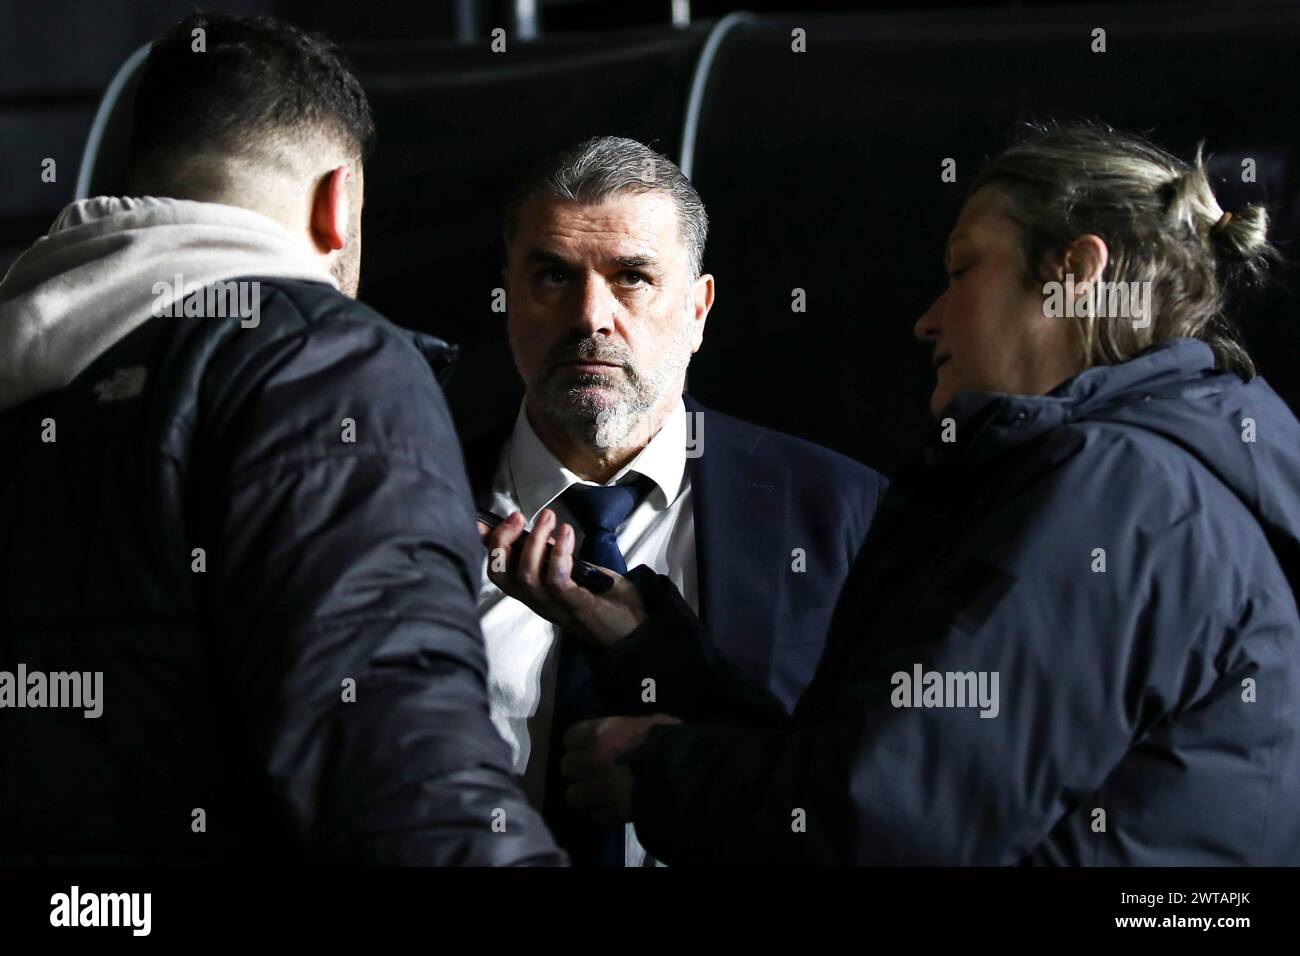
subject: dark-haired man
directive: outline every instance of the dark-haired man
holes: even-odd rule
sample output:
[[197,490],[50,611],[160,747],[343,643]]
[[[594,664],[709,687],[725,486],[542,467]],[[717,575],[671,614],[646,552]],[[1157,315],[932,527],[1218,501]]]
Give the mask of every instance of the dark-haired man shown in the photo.
[[[642,563],[667,576],[706,622],[727,659],[791,706],[814,674],[837,593],[870,525],[885,480],[870,468],[824,448],[708,410],[683,394],[687,366],[700,345],[714,295],[714,278],[701,272],[708,220],[697,190],[670,160],[632,139],[599,136],[548,160],[519,191],[506,215],[508,322],[511,348],[527,394],[515,421],[467,445],[466,459],[480,504],[529,527],[555,513],[580,531],[583,558],[617,571]],[[577,721],[601,714],[586,653],[578,643],[489,582],[479,596],[488,651],[493,718],[512,746],[531,797],[576,865],[646,865],[647,859],[630,829],[596,827],[569,802],[560,762],[564,732]],[[649,672],[646,694],[658,691]]]
[[[510,755],[488,718],[483,644],[476,617],[477,546],[458,446],[435,373],[448,359],[443,343],[401,330],[357,302],[364,155],[374,127],[360,84],[328,43],[271,20],[195,14],[153,44],[137,96],[129,198],[101,197],[73,204],[13,267],[0,288],[0,524],[0,671],[30,675],[5,697],[0,782],[0,861],[69,863],[272,860],[422,863],[560,863],[564,859],[510,776]],[[41,687],[68,674],[92,675],[100,714],[53,706]]]

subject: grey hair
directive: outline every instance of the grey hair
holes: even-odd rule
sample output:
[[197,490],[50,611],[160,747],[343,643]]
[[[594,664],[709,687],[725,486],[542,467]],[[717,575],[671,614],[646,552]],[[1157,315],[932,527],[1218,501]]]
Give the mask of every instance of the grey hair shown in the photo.
[[1009,200],[1008,214],[1021,227],[1021,250],[1030,283],[1042,280],[1073,239],[1091,232],[1103,238],[1111,256],[1102,278],[1109,281],[1151,282],[1152,320],[1144,329],[1132,323],[1103,322],[1089,316],[1078,318],[1081,356],[1088,366],[1121,363],[1160,341],[1182,336],[1199,338],[1212,348],[1219,368],[1232,370],[1249,380],[1256,369],[1227,313],[1227,294],[1232,287],[1260,282],[1279,254],[1267,238],[1268,216],[1264,206],[1251,205],[1227,215],[1214,196],[1204,162],[1202,142],[1190,164],[1137,135],[1121,133],[1099,122],[1031,124],[1025,136],[985,168],[972,185],[971,194],[985,186],[997,186]]
[[673,200],[677,211],[680,238],[685,248],[693,279],[701,274],[708,227],[708,219],[703,203],[690,181],[670,159],[634,139],[602,135],[588,139],[547,160],[535,170],[509,202],[504,221],[504,238],[507,250],[517,228],[521,206],[537,194],[594,206],[616,196],[656,191],[668,194]]

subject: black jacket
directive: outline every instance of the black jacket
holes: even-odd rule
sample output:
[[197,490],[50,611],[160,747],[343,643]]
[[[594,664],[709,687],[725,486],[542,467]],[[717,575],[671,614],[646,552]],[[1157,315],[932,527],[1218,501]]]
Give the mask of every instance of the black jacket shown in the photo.
[[[433,369],[445,368],[450,352],[441,342],[402,330],[322,283],[263,279],[260,326],[243,329],[238,319],[153,318],[103,353],[72,385],[0,414],[0,670],[103,672],[102,716],[88,719],[74,709],[0,709],[0,861],[64,863],[289,860],[439,864],[558,863],[564,859],[509,774],[509,750],[488,720],[483,646],[474,608],[480,553],[460,451]],[[41,441],[53,421],[56,441]]]
[[[1119,365],[1087,370],[1047,397],[963,395],[950,406],[955,442],[939,427],[917,458],[896,477],[841,596],[819,671],[792,715],[719,656],[667,580],[634,568],[651,618],[601,658],[602,693],[620,698],[623,713],[647,710],[635,692],[645,676],[657,677],[658,709],[692,722],[654,729],[634,757],[633,823],[645,848],[668,863],[1300,865],[1300,653],[1300,424],[1266,383],[1214,371],[1211,351],[1201,342],[1181,338]],[[985,675],[990,706],[973,702],[967,675]]]

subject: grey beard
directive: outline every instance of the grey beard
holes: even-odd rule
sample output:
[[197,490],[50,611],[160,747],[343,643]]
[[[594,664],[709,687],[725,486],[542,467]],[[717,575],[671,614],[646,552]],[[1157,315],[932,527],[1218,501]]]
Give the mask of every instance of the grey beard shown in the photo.
[[658,406],[669,388],[682,381],[692,355],[687,337],[687,327],[683,325],[669,347],[670,356],[644,377],[628,364],[623,364],[624,380],[617,385],[619,395],[614,402],[607,404],[587,400],[581,396],[581,388],[607,383],[604,376],[581,376],[569,387],[557,388],[552,381],[543,387],[543,409],[548,419],[557,425],[572,439],[598,451],[647,443],[653,435],[636,436],[637,429],[643,428],[647,414]]
[[607,379],[602,376],[582,376],[566,389],[546,388],[544,395],[544,408],[547,418],[556,424],[571,438],[591,448],[602,451],[623,445],[628,435],[657,402],[659,396],[648,394],[632,377],[635,373],[624,367],[628,380],[619,386],[620,395],[613,403],[605,404],[590,401],[581,396],[581,389],[594,385],[606,384]]

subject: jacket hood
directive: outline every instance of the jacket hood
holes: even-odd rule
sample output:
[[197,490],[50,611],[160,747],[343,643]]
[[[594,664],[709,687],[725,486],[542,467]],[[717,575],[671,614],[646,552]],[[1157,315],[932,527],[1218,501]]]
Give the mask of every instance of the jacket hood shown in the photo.
[[1059,425],[1114,424],[1140,429],[1174,444],[1193,457],[1245,504],[1267,534],[1294,588],[1300,586],[1300,421],[1261,376],[1245,382],[1237,374],[1215,370],[1212,350],[1198,339],[1180,338],[1165,342],[1124,363],[1090,368],[1045,396],[965,394],[956,397],[944,414],[968,423],[968,454],[996,454],[998,449],[1018,444]]
[[338,285],[323,264],[283,227],[264,215],[239,207],[174,199],[100,197],[72,203],[61,212],[48,233],[14,262],[0,286],[0,411],[66,386],[95,359],[145,321],[166,311],[172,303],[214,282],[246,276],[297,279]]

